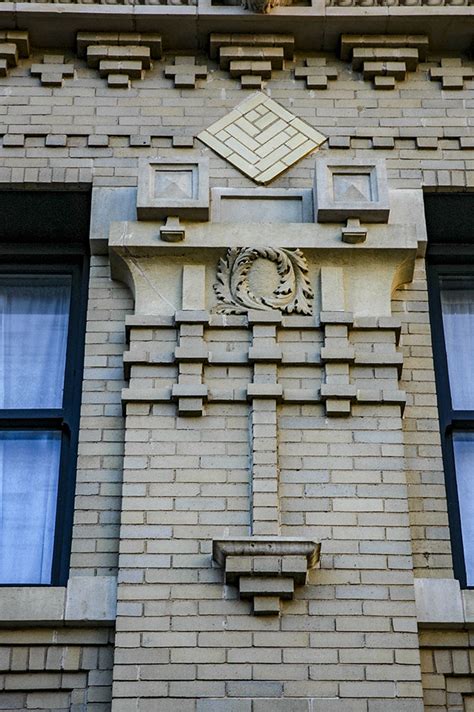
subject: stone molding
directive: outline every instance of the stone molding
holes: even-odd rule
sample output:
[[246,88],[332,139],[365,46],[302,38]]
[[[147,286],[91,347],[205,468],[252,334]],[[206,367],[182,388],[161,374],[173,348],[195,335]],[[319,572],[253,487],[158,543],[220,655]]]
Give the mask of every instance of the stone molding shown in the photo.
[[363,7],[366,13],[368,8],[393,7],[433,7],[458,7],[471,5],[470,0],[326,0],[326,7]]
[[[404,34],[408,23],[432,38],[431,52],[469,52],[473,34],[468,29],[472,23],[474,8],[466,3],[455,7],[451,5],[395,6],[359,7],[350,5],[342,7],[326,7],[323,0],[315,0],[307,7],[296,5],[275,8],[270,15],[253,13],[234,5],[214,6],[211,0],[202,0],[197,7],[182,5],[163,5],[159,3],[152,2],[145,5],[138,2],[131,4],[61,3],[59,13],[57,3],[15,2],[0,2],[0,27],[29,31],[34,45],[46,48],[61,47],[73,49],[75,33],[84,31],[95,32],[97,28],[110,27],[119,32],[160,32],[165,47],[174,47],[179,32],[181,52],[188,52],[207,45],[211,33],[215,32],[217,27],[232,27],[232,34],[248,34],[250,21],[252,33],[284,32],[293,34],[296,49],[302,52],[337,52],[341,34],[350,27],[357,31],[366,32],[369,17],[371,33]],[[449,18],[450,33],[444,31]],[[308,31],[308,22],[314,26],[314,31]]]
[[305,586],[308,571],[315,568],[319,562],[321,544],[306,539],[286,537],[253,536],[231,539],[215,539],[212,543],[214,561],[225,570],[225,584],[238,586],[240,598],[252,600],[254,615],[279,615],[281,611],[281,601],[293,599],[295,586]]

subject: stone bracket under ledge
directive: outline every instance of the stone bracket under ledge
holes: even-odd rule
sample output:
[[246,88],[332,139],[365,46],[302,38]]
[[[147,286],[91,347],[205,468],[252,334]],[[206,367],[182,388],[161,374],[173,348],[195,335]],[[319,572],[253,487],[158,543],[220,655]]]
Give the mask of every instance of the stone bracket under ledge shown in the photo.
[[280,603],[282,599],[289,600],[293,598],[295,586],[306,584],[308,570],[315,568],[319,562],[321,544],[308,539],[291,537],[281,537],[256,536],[246,537],[219,539],[213,541],[213,560],[225,570],[225,583],[238,586],[241,599],[253,599],[253,611],[255,615],[280,615]]

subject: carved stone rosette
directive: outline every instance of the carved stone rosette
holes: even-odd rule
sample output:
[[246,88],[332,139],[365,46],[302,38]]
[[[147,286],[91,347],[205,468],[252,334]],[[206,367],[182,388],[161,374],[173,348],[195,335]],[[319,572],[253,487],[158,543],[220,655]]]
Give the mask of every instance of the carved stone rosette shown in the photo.
[[[314,295],[308,276],[308,264],[301,250],[295,249],[264,247],[228,248],[226,256],[220,260],[217,270],[217,281],[213,287],[219,301],[215,311],[226,314],[245,314],[250,310],[280,310],[282,313],[312,315],[311,301]],[[257,295],[252,291],[249,281],[249,273],[258,259],[274,262],[279,282],[277,287],[270,293]]]

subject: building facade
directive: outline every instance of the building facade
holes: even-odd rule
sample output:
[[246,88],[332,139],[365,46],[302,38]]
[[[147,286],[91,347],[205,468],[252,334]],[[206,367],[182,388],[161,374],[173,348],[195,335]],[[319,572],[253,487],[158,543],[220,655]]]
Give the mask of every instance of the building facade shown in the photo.
[[0,710],[115,712],[474,712],[474,326],[474,119],[473,6],[465,0],[347,0],[232,4],[200,0],[194,3],[0,2],[0,281],[1,325],[0,374]]

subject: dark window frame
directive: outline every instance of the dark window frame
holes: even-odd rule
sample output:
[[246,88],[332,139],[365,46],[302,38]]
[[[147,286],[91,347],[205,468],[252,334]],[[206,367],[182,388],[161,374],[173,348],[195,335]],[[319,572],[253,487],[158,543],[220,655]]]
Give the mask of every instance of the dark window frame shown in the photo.
[[474,584],[468,587],[462,532],[453,443],[453,433],[460,431],[474,431],[474,410],[457,410],[452,407],[451,393],[442,315],[440,278],[446,276],[472,276],[474,287],[474,249],[468,245],[458,245],[455,250],[453,244],[435,244],[429,250],[427,262],[427,279],[434,366],[445,482],[454,574],[459,581],[462,588],[474,588]]
[[62,409],[0,409],[0,430],[52,430],[61,433],[61,447],[51,579],[50,584],[26,583],[0,584],[2,586],[66,586],[68,578],[72,537],[80,411],[82,395],[89,271],[89,255],[87,249],[74,245],[43,246],[35,245],[2,245],[0,260],[0,275],[29,275],[56,276],[63,275],[71,277],[71,296],[69,316]]

